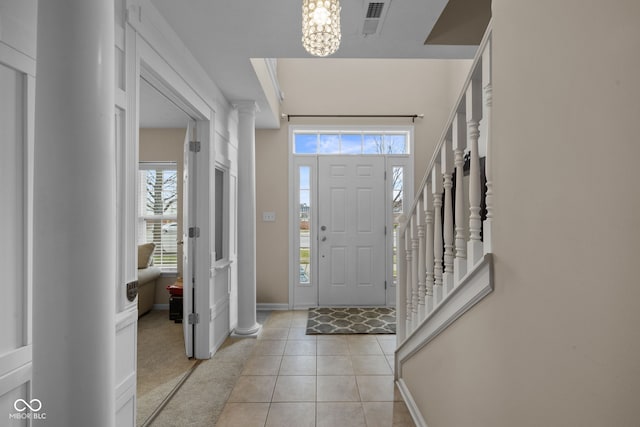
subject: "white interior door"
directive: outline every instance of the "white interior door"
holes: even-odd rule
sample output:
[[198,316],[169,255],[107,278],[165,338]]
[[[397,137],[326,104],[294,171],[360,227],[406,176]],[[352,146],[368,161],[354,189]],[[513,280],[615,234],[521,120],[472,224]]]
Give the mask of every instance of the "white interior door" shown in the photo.
[[381,156],[321,156],[318,162],[318,279],[319,305],[359,305],[384,305],[386,301],[385,282],[386,278],[385,193],[385,159]]
[[182,235],[183,246],[183,322],[185,349],[188,357],[194,357],[194,349],[195,345],[194,338],[194,329],[195,325],[189,322],[189,315],[194,313],[194,296],[193,287],[195,270],[194,266],[195,254],[195,236],[189,232],[194,227],[195,219],[195,210],[193,206],[195,191],[195,179],[190,178],[195,175],[195,154],[190,147],[190,142],[195,140],[195,122],[189,121],[186,132],[184,141],[183,174],[183,204],[182,208],[183,220],[183,237]]

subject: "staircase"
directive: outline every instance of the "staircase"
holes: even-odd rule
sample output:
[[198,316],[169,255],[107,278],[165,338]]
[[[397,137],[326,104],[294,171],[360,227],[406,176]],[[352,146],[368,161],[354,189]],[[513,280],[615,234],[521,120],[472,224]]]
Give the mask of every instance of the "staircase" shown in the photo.
[[427,426],[413,399],[409,389],[403,379],[403,366],[417,352],[493,290],[491,233],[493,220],[493,194],[491,172],[491,118],[492,96],[491,65],[491,23],[479,47],[462,91],[445,127],[410,210],[399,218],[398,231],[397,337],[399,343],[395,355],[395,375],[398,386],[417,426]]

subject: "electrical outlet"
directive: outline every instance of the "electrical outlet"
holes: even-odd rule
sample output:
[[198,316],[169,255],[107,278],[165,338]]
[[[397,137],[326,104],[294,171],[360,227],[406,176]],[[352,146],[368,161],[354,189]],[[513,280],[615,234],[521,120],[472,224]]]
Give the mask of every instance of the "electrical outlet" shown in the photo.
[[276,216],[275,212],[263,212],[262,217],[263,222],[273,222],[276,220]]

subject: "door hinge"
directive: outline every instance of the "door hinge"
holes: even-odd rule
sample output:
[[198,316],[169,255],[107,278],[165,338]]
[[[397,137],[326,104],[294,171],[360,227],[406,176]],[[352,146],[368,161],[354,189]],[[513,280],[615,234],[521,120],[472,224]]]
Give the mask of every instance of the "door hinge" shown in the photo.
[[188,237],[191,238],[196,238],[200,237],[200,231],[199,227],[190,227],[188,230]]
[[189,149],[192,153],[193,152],[197,153],[201,151],[201,142],[199,141],[190,141],[189,144]]
[[384,234],[386,237],[387,233],[387,227],[385,224],[384,230]]
[[387,173],[385,170],[384,175],[384,179],[386,182],[387,178]]
[[385,279],[384,283],[385,291],[387,288],[387,282]]
[[188,316],[188,324],[198,324],[199,322],[199,314],[197,313],[190,313]]

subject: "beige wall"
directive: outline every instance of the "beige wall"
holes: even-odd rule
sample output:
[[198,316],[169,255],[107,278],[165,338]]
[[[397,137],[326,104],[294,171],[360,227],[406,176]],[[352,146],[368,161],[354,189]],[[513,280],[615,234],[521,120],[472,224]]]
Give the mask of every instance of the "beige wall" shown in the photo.
[[404,375],[430,427],[471,426],[501,427],[640,426],[640,290],[637,267],[640,254],[640,196],[636,171],[640,153],[637,122],[640,116],[640,24],[640,2],[633,0],[606,2],[595,0],[536,1],[494,0],[494,87],[495,291],[405,365]]
[[[278,63],[278,73],[285,99],[280,110],[287,114],[343,114],[348,115],[425,114],[425,118],[416,120],[414,132],[415,140],[415,188],[421,180],[445,122],[458,95],[470,65],[469,60],[360,60],[338,59],[280,59]],[[288,303],[288,297],[288,172],[288,123],[284,120],[280,130],[258,130],[256,135],[257,247],[257,303]],[[296,119],[291,119],[291,125],[319,124],[356,125],[411,125],[411,119]],[[276,222],[262,222],[262,211],[276,211]]]
[[[178,237],[182,232],[182,172],[184,141],[186,129],[182,128],[142,128],[139,133],[139,161],[176,161],[178,166]],[[159,279],[162,285],[156,286],[156,293],[155,304],[168,304],[169,301],[168,292],[164,289],[167,285]],[[182,258],[181,253],[182,251],[180,246],[178,246],[178,259]],[[182,265],[178,262],[178,275],[181,275]],[[172,284],[175,278],[170,280]]]

